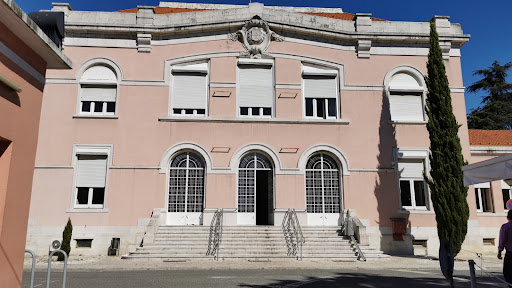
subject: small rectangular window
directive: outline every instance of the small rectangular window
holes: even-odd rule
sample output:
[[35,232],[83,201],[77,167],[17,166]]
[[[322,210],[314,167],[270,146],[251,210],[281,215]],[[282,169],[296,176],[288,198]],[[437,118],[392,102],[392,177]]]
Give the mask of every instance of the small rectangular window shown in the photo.
[[76,176],[75,208],[104,208],[107,162],[107,155],[82,155],[77,155]]
[[400,181],[400,187],[402,206],[412,206],[411,190],[410,183],[410,182],[406,180],[407,181]]
[[328,115],[331,117],[336,117],[337,115],[336,99],[328,99]]
[[503,198],[504,208],[505,210],[509,210],[508,209],[506,205],[506,204],[511,198],[511,189],[502,189],[502,194]]
[[313,99],[311,98],[306,98],[306,116],[308,117],[312,117],[313,115]]
[[93,239],[76,239],[76,248],[90,248],[92,247],[92,243]]
[[321,99],[321,98],[319,99],[315,99],[316,101],[316,105],[317,107],[316,112],[316,116],[320,118],[325,118],[326,113],[325,108],[325,99]]
[[494,246],[495,244],[495,238],[483,238],[483,245],[490,246]]
[[252,113],[251,115],[255,116],[259,116],[260,114],[260,110],[259,112],[260,108],[258,107],[252,107],[251,110],[252,108]]
[[91,101],[82,101],[82,107],[81,111],[84,112],[91,112]]
[[94,112],[98,113],[103,112],[103,103],[105,102],[96,102],[98,101],[92,103],[94,103]]
[[494,212],[493,201],[492,194],[490,188],[475,188],[475,196],[476,202],[477,212]]
[[270,108],[263,108],[263,115],[266,116],[271,116],[272,109]]
[[249,114],[249,108],[247,107],[240,107],[240,115],[244,115],[245,116]]
[[109,113],[115,113],[115,107],[116,105],[115,104],[117,103],[113,102],[107,102],[107,110],[105,110]]
[[400,189],[400,194],[402,207],[409,209],[419,209],[423,210],[427,209],[427,187],[424,178],[424,161],[421,159],[399,159],[398,166]]

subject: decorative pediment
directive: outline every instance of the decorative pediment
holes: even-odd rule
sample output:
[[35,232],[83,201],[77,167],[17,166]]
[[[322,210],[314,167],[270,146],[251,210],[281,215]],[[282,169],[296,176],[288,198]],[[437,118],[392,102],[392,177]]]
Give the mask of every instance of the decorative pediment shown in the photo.
[[252,58],[260,58],[264,55],[270,44],[272,40],[280,42],[284,41],[284,37],[270,30],[268,23],[257,16],[255,16],[252,20],[246,21],[244,25],[241,29],[236,32],[229,35],[231,40],[236,41],[240,41],[243,45],[246,50],[247,51],[241,52],[241,56],[249,56]]

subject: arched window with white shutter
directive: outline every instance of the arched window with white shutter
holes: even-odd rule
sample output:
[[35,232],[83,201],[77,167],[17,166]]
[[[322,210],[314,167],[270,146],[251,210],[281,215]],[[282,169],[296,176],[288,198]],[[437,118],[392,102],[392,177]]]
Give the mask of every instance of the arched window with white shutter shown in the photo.
[[422,74],[414,68],[406,66],[402,66],[391,70],[386,77],[385,82],[386,89],[387,89],[390,109],[391,121],[396,122],[423,122],[426,120],[425,113],[425,98],[426,86]]
[[116,115],[117,106],[118,76],[113,68],[105,64],[100,63],[87,68],[82,75],[80,79],[80,90],[79,95],[80,101],[78,114],[90,116],[112,116]]

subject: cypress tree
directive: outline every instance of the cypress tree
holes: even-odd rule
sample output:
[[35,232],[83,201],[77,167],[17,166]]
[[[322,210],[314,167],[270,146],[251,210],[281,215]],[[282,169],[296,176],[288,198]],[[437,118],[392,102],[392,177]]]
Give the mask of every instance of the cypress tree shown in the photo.
[[[68,256],[69,256],[71,249],[70,243],[71,241],[72,235],[72,231],[73,227],[70,219],[69,217],[66,225],[63,231],[63,240],[61,246],[61,250],[65,251]],[[64,260],[64,256],[62,253],[58,253],[58,261],[62,261]]]
[[467,232],[467,223],[469,216],[469,209],[467,201],[467,189],[463,184],[463,175],[461,169],[464,163],[460,141],[458,134],[459,126],[453,113],[449,84],[444,65],[435,24],[431,21],[430,44],[427,67],[428,73],[426,80],[428,91],[426,111],[429,119],[427,124],[430,140],[430,153],[431,179],[427,179],[431,192],[431,196],[436,217],[438,234],[440,240],[446,239],[450,241],[455,256],[459,252]]

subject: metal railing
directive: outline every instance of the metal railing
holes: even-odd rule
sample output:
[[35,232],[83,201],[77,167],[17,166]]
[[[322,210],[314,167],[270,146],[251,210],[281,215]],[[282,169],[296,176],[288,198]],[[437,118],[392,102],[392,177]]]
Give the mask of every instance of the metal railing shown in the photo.
[[305,241],[295,209],[288,209],[284,216],[282,224],[282,228],[288,250],[288,255],[296,256],[298,251],[300,251],[300,255],[297,259],[302,260],[302,247]]
[[352,217],[347,213],[346,217],[345,218],[344,224],[342,228],[343,231],[345,236],[348,236],[355,247],[357,251],[359,258],[360,258],[364,261],[366,261],[366,258],[360,248],[357,241],[354,236],[354,229],[353,224],[354,226],[354,221],[359,221],[359,219],[351,219],[354,217]]
[[[50,252],[48,259],[47,281],[47,288],[50,288],[51,278],[51,268],[52,258],[54,254],[58,253],[62,253],[64,256],[63,278],[62,283],[62,287],[65,288],[66,286],[67,265],[68,257],[65,251],[58,249],[59,250],[54,250]],[[30,283],[30,288],[34,288],[34,278],[35,274],[36,258],[35,254],[32,250],[26,249],[25,252],[31,254],[32,260],[31,276]]]
[[217,260],[219,259],[219,250],[222,234],[223,211],[223,209],[217,209],[211,221],[210,230],[208,248],[206,255],[210,255],[214,256],[214,259]]

